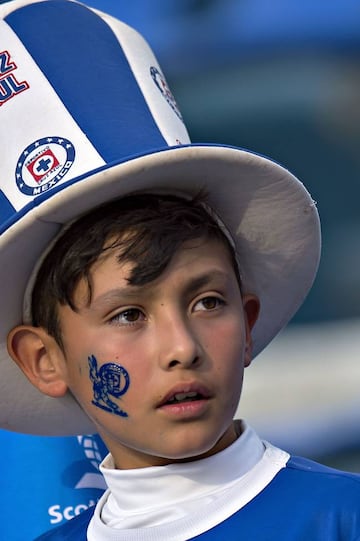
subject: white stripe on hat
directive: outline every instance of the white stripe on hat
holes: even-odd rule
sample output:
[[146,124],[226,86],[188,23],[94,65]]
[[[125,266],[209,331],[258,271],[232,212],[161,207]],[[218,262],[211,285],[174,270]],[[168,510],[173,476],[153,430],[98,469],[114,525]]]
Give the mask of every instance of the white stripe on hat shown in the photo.
[[[19,83],[26,82],[29,87],[4,103],[1,107],[0,140],[2,141],[1,166],[3,179],[14,179],[13,182],[4,182],[2,188],[6,196],[17,211],[22,208],[34,198],[21,192],[17,185],[15,176],[18,163],[25,149],[36,142],[46,138],[61,138],[69,140],[75,149],[75,160],[62,179],[58,181],[57,185],[76,177],[90,170],[103,166],[105,162],[72,117],[42,72],[15,33],[4,20],[0,20],[0,53],[5,50],[9,53],[11,63],[15,63],[16,68],[12,73]],[[48,115],[51,115],[51,127],[49,128]],[[66,152],[59,146],[60,154]],[[24,175],[28,174],[24,167]]]

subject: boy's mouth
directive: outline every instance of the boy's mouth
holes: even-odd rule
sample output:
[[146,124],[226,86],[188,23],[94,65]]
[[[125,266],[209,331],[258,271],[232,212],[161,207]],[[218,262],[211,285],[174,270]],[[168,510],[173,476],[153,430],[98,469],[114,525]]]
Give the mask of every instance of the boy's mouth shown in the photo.
[[209,399],[210,395],[209,391],[203,386],[197,385],[191,384],[193,385],[186,385],[178,386],[170,391],[159,404],[158,407],[161,407],[167,405],[174,405],[183,403],[187,402],[191,402]]
[[187,402],[191,401],[200,400],[204,398],[200,393],[196,392],[190,392],[188,393],[178,393],[176,394],[168,400],[167,400],[166,404],[173,404]]

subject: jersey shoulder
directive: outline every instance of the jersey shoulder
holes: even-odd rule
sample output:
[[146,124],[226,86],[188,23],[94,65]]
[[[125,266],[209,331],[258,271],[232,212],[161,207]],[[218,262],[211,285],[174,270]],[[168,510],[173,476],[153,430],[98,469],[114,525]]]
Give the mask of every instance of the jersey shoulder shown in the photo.
[[286,465],[285,472],[296,480],[297,490],[303,490],[307,492],[314,489],[317,494],[321,493],[324,501],[329,500],[335,501],[339,499],[350,502],[352,501],[358,506],[360,499],[360,474],[339,470],[316,462],[306,458],[296,456],[292,456]]
[[350,483],[354,483],[355,486],[360,485],[360,474],[341,470],[316,462],[310,459],[298,456],[291,456],[285,467],[296,471],[310,473],[320,477],[329,478],[333,481],[339,480],[340,481],[347,481]]

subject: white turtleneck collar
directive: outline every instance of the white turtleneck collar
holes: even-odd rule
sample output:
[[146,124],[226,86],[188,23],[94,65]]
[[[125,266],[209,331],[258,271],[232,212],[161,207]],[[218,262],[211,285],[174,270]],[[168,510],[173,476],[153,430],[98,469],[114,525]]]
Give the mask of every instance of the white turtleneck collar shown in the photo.
[[[207,529],[205,522],[209,522],[208,511],[214,507],[215,515],[229,516],[256,495],[286,463],[288,455],[280,450],[276,458],[277,466],[267,467],[269,480],[261,472],[261,480],[257,474],[255,479],[251,478],[258,466],[263,463],[265,454],[269,457],[274,454],[274,449],[270,446],[266,454],[264,445],[252,429],[243,423],[243,433],[231,446],[210,457],[192,462],[171,464],[164,466],[127,470],[116,470],[111,455],[107,456],[100,467],[109,488],[98,503],[88,530],[88,541],[116,541],[120,538],[127,541],[164,540],[187,539]],[[234,494],[236,502],[234,511]]]

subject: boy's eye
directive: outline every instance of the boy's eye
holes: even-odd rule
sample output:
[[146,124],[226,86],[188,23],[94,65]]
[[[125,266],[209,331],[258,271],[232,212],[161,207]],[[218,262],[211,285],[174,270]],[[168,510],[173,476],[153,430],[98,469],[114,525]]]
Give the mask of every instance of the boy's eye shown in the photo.
[[110,323],[114,323],[126,325],[138,322],[144,320],[145,318],[144,314],[139,309],[135,308],[129,308],[117,314],[110,319]]
[[213,296],[209,296],[203,298],[196,302],[195,306],[194,307],[194,311],[209,311],[214,310],[224,305],[224,301],[221,299],[217,297]]

